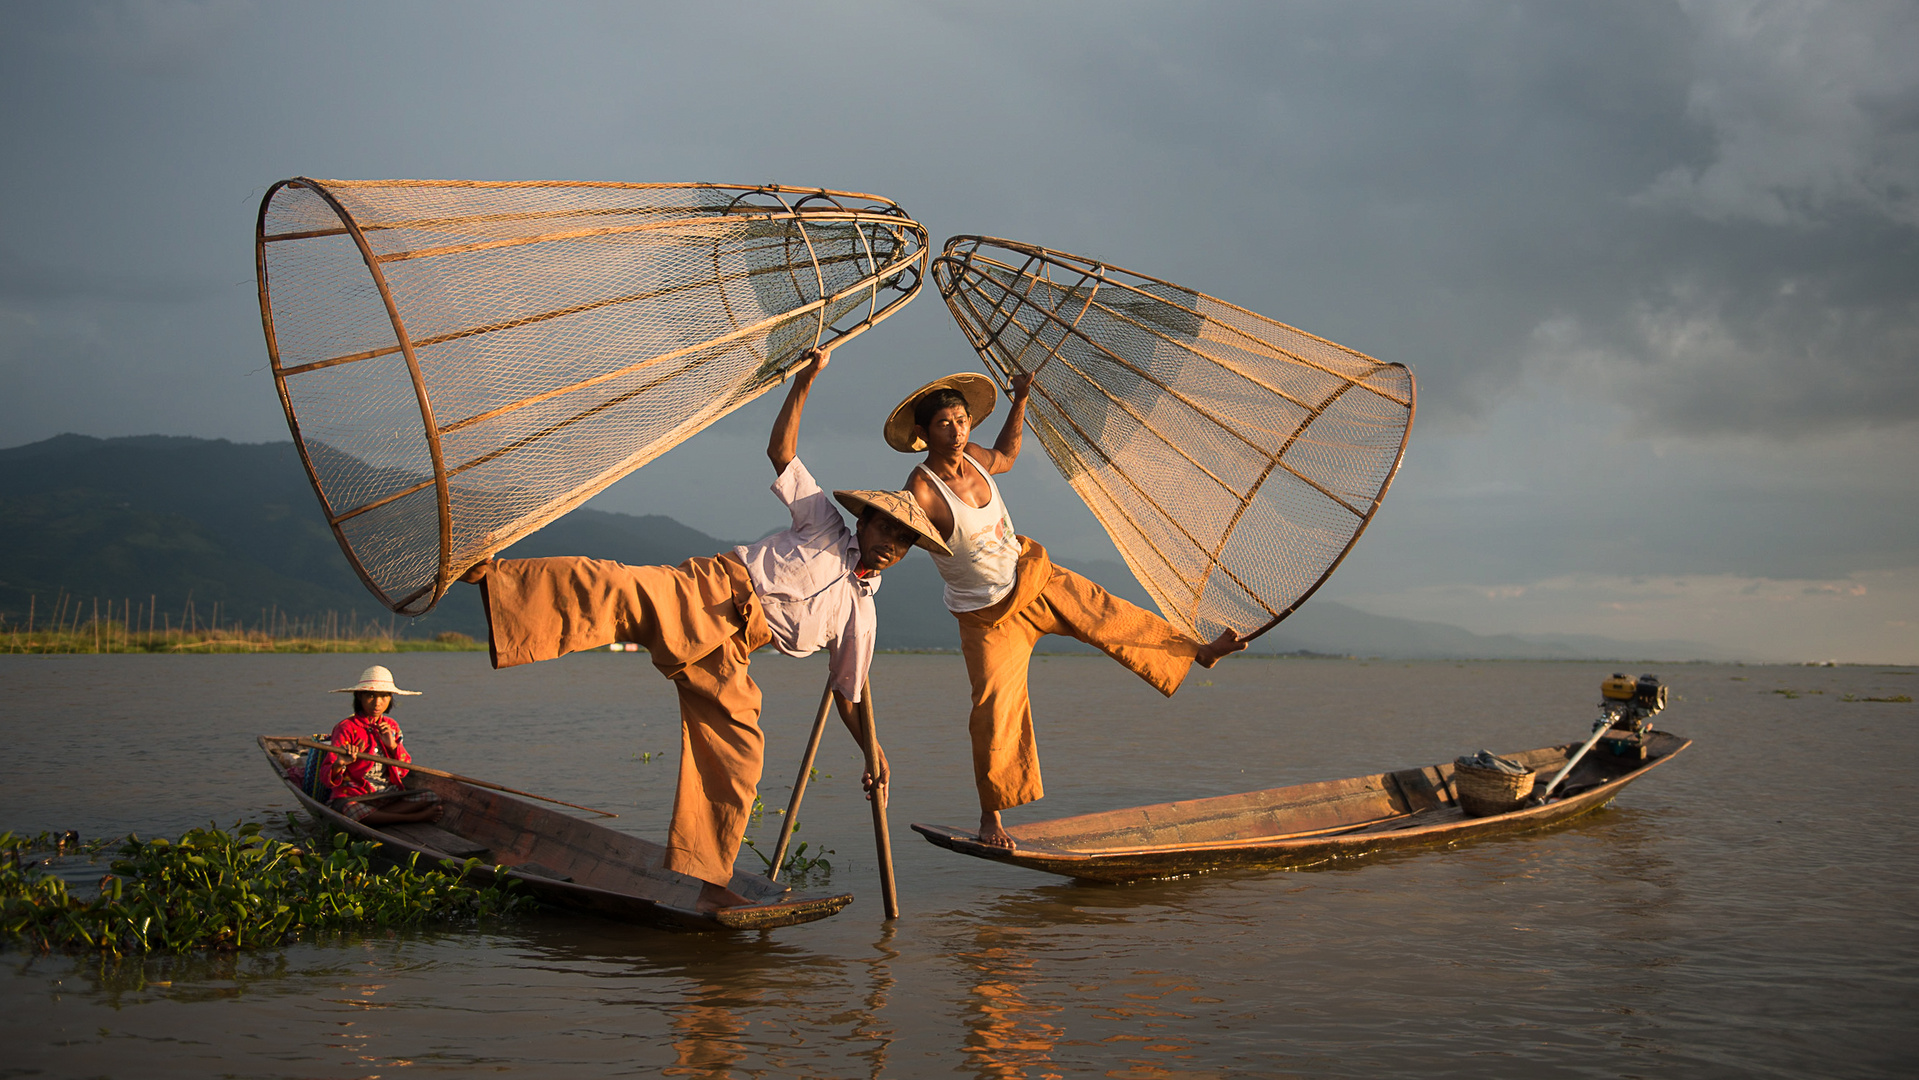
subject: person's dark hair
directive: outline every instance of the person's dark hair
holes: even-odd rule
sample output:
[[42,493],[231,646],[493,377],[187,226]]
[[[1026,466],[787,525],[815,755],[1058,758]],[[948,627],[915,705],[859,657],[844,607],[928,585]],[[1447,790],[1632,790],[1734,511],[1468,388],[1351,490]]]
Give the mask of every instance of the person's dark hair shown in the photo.
[[877,518],[899,535],[916,541],[919,534],[915,529],[874,505],[868,503],[861,511],[858,521],[859,527],[863,528],[871,521]]
[[924,394],[914,402],[914,419],[917,426],[924,428],[937,413],[945,409],[956,405],[966,409],[970,418],[970,407],[964,395],[952,388],[944,387]]
[[[376,696],[381,696],[383,692],[378,691],[356,690],[353,696],[355,715],[371,716],[371,705],[367,699]],[[397,696],[388,694],[389,699],[388,712],[390,713]]]

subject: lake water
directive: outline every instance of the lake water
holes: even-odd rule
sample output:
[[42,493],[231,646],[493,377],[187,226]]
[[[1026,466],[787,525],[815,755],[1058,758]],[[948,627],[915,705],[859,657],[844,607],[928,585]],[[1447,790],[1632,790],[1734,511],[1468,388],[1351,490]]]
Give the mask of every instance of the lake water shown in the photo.
[[[1330,1076],[1910,1076],[1919,1035],[1919,815],[1908,800],[1919,755],[1919,705],[1842,699],[1916,694],[1919,671],[1899,668],[1649,667],[1673,687],[1674,703],[1655,723],[1696,743],[1596,815],[1552,831],[1285,872],[1235,872],[1127,886],[1086,885],[937,850],[907,828],[914,821],[965,825],[977,820],[964,731],[966,677],[957,656],[882,655],[874,669],[879,728],[895,769],[891,817],[903,918],[884,923],[857,752],[841,728],[830,728],[798,837],[833,850],[830,883],[859,897],[836,918],[759,934],[678,934],[547,912],[476,930],[369,936],[242,954],[109,962],[0,947],[0,1077],[811,1076],[1119,1077]],[[597,653],[495,673],[481,655],[0,657],[0,828],[173,836],[194,825],[265,819],[293,807],[252,743],[254,734],[321,732],[348,710],[322,690],[349,684],[368,662],[393,665],[401,685],[426,691],[395,710],[419,762],[619,812],[615,827],[663,836],[679,748],[673,694],[642,656]],[[1007,816],[1018,821],[1435,763],[1475,749],[1519,750],[1583,737],[1609,664],[1229,660],[1166,701],[1101,657],[1046,657],[1032,669],[1049,797]],[[767,804],[783,807],[823,678],[824,664],[761,654],[753,667],[767,694]],[[769,813],[753,832],[769,849],[779,820]]]

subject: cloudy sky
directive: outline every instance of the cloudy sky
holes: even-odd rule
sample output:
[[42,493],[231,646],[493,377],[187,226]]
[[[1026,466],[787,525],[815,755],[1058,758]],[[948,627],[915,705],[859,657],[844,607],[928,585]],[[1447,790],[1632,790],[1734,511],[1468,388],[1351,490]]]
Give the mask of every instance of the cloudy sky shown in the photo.
[[[1751,658],[1919,663],[1919,63],[1919,6],[1909,2],[916,4],[107,3],[0,3],[0,445],[68,432],[285,439],[260,333],[250,248],[254,214],[265,187],[284,176],[761,181],[873,191],[902,203],[935,238],[979,232],[1042,243],[1170,279],[1416,370],[1421,407],[1404,467],[1377,522],[1320,595],[1383,614],[1436,619],[1483,632],[1565,632],[1704,641]],[[907,388],[977,362],[930,289],[893,320],[840,351],[802,435],[808,463],[835,486],[897,487],[911,462],[875,448],[882,415]],[[722,538],[754,537],[778,522],[762,450],[775,394],[616,485],[596,506],[670,515]],[[1006,484],[1017,523],[1068,561],[1116,556],[1037,448]]]

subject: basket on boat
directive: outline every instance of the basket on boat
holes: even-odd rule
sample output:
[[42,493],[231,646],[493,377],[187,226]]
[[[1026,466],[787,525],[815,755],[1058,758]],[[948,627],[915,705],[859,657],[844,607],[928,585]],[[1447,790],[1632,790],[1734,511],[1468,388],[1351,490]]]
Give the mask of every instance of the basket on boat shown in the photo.
[[1496,768],[1469,764],[1463,759],[1455,762],[1453,778],[1457,803],[1468,817],[1482,817],[1505,813],[1518,809],[1532,792],[1535,776],[1530,768],[1515,774]]

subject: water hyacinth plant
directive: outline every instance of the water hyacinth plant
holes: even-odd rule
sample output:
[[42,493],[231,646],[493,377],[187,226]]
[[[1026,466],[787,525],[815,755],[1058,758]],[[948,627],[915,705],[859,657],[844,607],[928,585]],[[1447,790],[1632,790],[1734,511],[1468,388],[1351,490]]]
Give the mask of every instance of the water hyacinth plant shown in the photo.
[[335,833],[310,850],[264,835],[259,824],[249,823],[225,832],[213,827],[191,830],[178,840],[126,838],[93,900],[72,896],[64,880],[45,870],[43,852],[65,853],[69,846],[0,832],[0,938],[40,950],[59,948],[107,953],[224,950],[269,947],[319,932],[371,927],[392,928],[470,921],[511,912],[533,901],[516,893],[508,881],[480,887],[463,883],[463,872],[419,868],[415,855],[399,866],[376,863],[376,845]]

